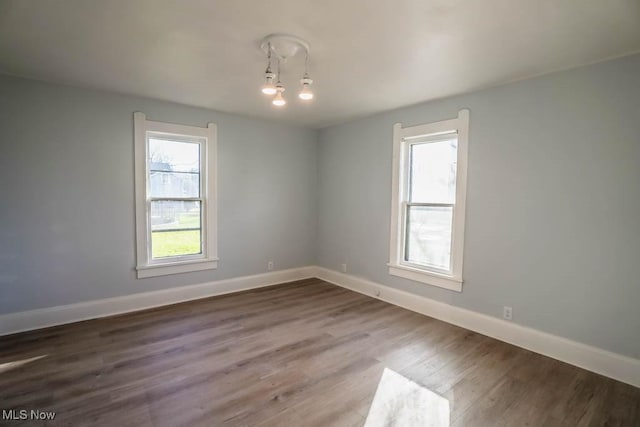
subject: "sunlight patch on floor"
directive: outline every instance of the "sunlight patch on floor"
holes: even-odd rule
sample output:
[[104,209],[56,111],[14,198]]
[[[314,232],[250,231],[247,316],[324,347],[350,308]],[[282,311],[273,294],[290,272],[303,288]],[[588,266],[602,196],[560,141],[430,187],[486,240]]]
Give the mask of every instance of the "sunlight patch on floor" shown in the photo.
[[42,356],[38,356],[26,359],[9,362],[0,364],[0,373],[3,373],[8,371],[12,369],[18,368],[27,364],[38,360],[43,358],[47,356],[48,355],[40,355]]
[[392,426],[415,427],[449,427],[450,415],[449,401],[433,392],[421,386],[390,369],[385,368],[379,383],[365,423],[365,427]]

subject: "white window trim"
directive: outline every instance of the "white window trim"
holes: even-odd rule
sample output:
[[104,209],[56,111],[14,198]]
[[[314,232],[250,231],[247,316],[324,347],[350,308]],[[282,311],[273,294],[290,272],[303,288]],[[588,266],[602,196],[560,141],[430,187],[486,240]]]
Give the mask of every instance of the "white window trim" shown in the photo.
[[[151,121],[147,120],[145,114],[135,111],[134,116],[135,172],[136,252],[137,264],[136,269],[138,278],[143,278],[211,269],[217,268],[218,257],[217,248],[217,182],[216,177],[217,167],[217,129],[215,124],[209,122],[206,128]],[[161,133],[189,138],[206,139],[206,143],[201,143],[201,149],[202,163],[206,165],[202,182],[203,205],[202,226],[203,230],[202,243],[202,254],[180,257],[173,257],[166,260],[153,260],[151,255],[149,210],[150,206],[148,186],[148,153],[147,132]]]
[[[392,199],[390,233],[390,249],[389,274],[411,280],[460,292],[462,291],[462,283],[464,236],[467,175],[469,120],[469,109],[459,110],[458,118],[403,128],[401,123],[394,124],[393,129]],[[408,193],[408,150],[412,141],[446,134],[457,133],[458,137],[457,167],[456,178],[456,201],[453,214],[451,273],[447,274],[405,262],[403,258],[404,234],[405,222],[403,204],[407,201]]]

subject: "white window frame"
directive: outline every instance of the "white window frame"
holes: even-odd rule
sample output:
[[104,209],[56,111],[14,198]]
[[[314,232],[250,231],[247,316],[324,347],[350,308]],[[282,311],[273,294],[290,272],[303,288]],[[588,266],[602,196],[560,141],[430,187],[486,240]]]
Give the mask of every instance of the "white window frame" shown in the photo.
[[[135,193],[137,278],[143,278],[211,269],[217,268],[218,257],[217,248],[217,184],[216,180],[217,166],[217,126],[209,122],[206,128],[151,121],[147,120],[145,114],[137,111],[134,115],[135,173]],[[153,260],[151,250],[151,225],[150,216],[151,204],[149,175],[148,144],[149,137],[154,135],[175,138],[179,141],[186,141],[200,144],[200,166],[201,236],[202,254],[179,256]]]
[[[389,274],[411,280],[460,292],[462,291],[462,283],[464,236],[467,175],[469,120],[469,109],[459,110],[458,118],[403,128],[401,123],[394,124],[393,131],[392,199],[390,234],[390,249]],[[406,212],[409,195],[409,165],[411,144],[431,139],[435,141],[452,134],[457,134],[458,143],[457,154],[456,189],[455,205],[453,207],[451,269],[447,272],[437,269],[414,264],[404,261]]]

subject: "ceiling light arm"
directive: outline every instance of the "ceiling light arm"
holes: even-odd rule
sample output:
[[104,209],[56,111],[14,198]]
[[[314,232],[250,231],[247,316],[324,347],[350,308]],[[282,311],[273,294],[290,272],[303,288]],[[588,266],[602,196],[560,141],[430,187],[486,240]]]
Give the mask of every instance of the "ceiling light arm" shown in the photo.
[[268,51],[267,56],[268,63],[267,67],[265,71],[265,74],[272,74],[271,65],[272,58],[272,54],[271,43],[269,43]]
[[273,106],[282,107],[286,105],[286,101],[283,96],[285,89],[280,79],[281,73],[281,60],[277,58],[277,75],[276,92],[275,96],[272,101]]
[[271,47],[269,42],[269,48],[267,54],[267,58],[268,62],[267,67],[265,71],[265,82],[261,90],[263,94],[271,96],[276,94],[277,90],[273,83],[273,80],[275,76],[271,68],[272,59],[271,54]]
[[281,84],[280,78],[281,74],[281,62],[279,58],[277,61],[277,84]]
[[309,54],[308,50],[305,50],[305,69],[303,77],[300,82],[302,83],[302,88],[298,95],[299,98],[304,101],[309,101],[314,98],[314,94],[310,87],[313,82],[313,80],[309,77],[308,68]]
[[309,52],[306,48],[305,51],[305,60],[304,64],[305,70],[303,79],[304,78],[308,78],[308,66],[309,56]]

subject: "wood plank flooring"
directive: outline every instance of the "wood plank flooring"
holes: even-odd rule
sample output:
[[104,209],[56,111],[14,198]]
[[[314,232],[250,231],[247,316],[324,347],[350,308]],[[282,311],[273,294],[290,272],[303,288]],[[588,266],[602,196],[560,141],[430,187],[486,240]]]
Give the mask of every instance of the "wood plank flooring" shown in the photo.
[[451,426],[640,426],[640,389],[594,374],[575,367],[315,279],[298,282],[20,334],[0,338],[0,409],[52,410],[57,414],[54,422],[0,421],[1,425],[210,426],[364,426],[385,368],[448,400]]

